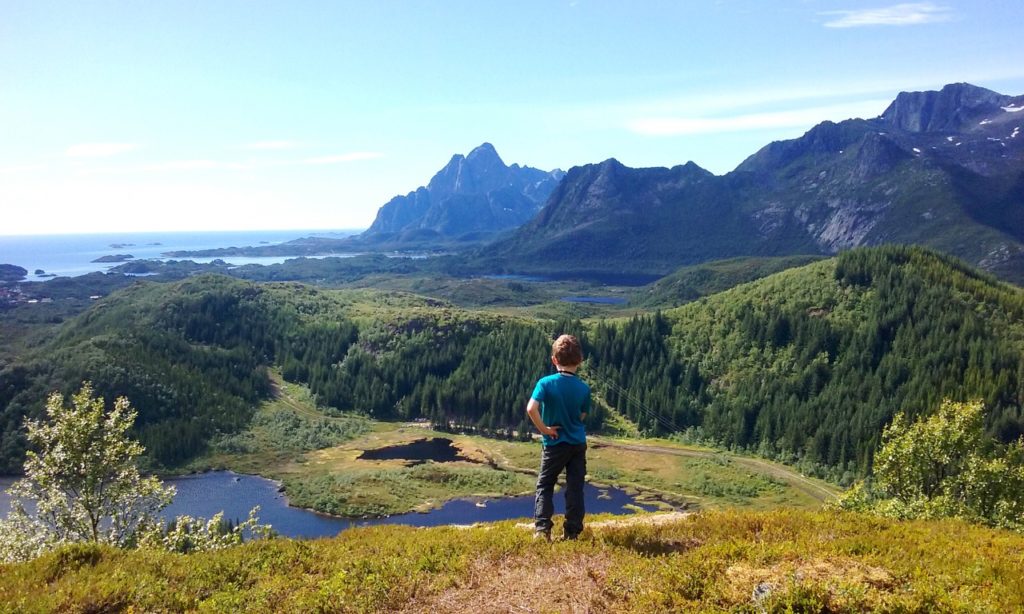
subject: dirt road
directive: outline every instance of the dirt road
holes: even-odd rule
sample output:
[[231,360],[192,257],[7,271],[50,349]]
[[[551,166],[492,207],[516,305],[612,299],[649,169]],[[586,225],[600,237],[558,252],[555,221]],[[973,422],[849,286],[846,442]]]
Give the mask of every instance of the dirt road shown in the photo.
[[[838,490],[808,478],[796,471],[781,465],[760,459],[730,455],[726,455],[733,463],[784,481],[818,501],[825,502],[833,499],[837,496]],[[593,448],[607,447],[649,453],[698,458],[713,458],[721,456],[722,452],[689,449],[638,443],[627,443],[608,439],[601,437],[592,436],[587,439]]]

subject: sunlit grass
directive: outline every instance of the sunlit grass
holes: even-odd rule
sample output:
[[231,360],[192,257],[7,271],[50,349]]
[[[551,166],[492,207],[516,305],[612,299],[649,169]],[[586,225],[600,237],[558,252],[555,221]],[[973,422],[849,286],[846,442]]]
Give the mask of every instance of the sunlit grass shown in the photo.
[[[261,405],[249,429],[216,442],[211,453],[188,466],[190,470],[221,468],[268,477],[282,481],[290,504],[332,514],[359,517],[428,510],[454,498],[469,496],[497,497],[532,493],[541,453],[540,444],[434,431],[425,425],[374,421],[354,414],[335,415],[317,407],[306,387],[285,382],[275,373],[276,398]],[[823,500],[796,486],[799,476],[782,465],[661,439],[593,438],[588,454],[588,479],[596,484],[620,487],[644,501],[696,508],[734,506],[767,509],[782,506],[817,508]],[[431,437],[449,438],[468,461],[417,465],[407,460],[360,460],[363,451],[410,443]]]
[[0,611],[202,611],[445,612],[492,611],[498,603],[503,611],[587,611],[646,612],[693,611],[950,612],[955,611],[1012,612],[1024,602],[1024,536],[956,522],[899,522],[847,513],[780,510],[768,512],[724,510],[704,512],[661,524],[627,523],[601,526],[595,521],[578,542],[534,543],[529,532],[508,522],[465,529],[446,528],[419,529],[396,526],[351,529],[334,538],[306,541],[281,539],[218,552],[184,555],[81,546],[50,554],[30,563],[0,567]]

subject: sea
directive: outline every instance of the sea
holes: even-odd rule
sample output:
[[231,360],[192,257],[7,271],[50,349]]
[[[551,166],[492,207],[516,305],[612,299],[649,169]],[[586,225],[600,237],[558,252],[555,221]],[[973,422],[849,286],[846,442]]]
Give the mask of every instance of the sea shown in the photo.
[[[341,238],[361,232],[353,229],[333,230],[291,230],[115,233],[44,235],[0,235],[0,264],[12,264],[28,269],[27,281],[44,281],[52,276],[77,276],[99,271],[106,271],[121,263],[97,263],[92,261],[106,255],[130,254],[133,260],[150,259],[169,260],[162,254],[172,251],[256,246],[277,244],[305,237]],[[282,262],[292,257],[232,257],[221,258],[232,265],[259,264],[268,265]],[[209,263],[214,258],[186,258],[199,263]],[[39,269],[43,274],[34,274]]]

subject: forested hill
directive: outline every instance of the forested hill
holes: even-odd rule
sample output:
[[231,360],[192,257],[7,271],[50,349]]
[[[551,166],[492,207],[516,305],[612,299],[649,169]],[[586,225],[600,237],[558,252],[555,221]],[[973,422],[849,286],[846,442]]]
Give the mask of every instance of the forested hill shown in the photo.
[[[108,402],[124,394],[138,410],[137,432],[155,466],[172,467],[202,452],[212,438],[244,428],[260,400],[272,394],[266,369],[279,368],[287,380],[308,384],[322,405],[343,410],[356,410],[380,419],[430,419],[441,425],[467,426],[494,433],[526,432],[524,406],[534,379],[549,372],[548,339],[555,326],[457,309],[435,300],[399,293],[368,291],[325,291],[298,284],[255,284],[213,274],[174,283],[139,283],[108,297],[68,324],[52,342],[0,371],[0,475],[21,466],[25,443],[20,431],[23,415],[40,413],[47,394],[56,389],[70,394],[87,378]],[[593,417],[595,427],[601,420],[599,411]]]
[[944,397],[955,399],[983,398],[988,410],[987,425],[992,433],[1006,442],[1024,434],[1021,400],[1024,389],[1024,292],[954,260],[922,248],[887,247],[849,251],[835,258],[788,270],[652,317],[636,319],[618,328],[600,324],[594,334],[591,367],[632,395],[623,400],[612,394],[610,400],[631,415],[644,420],[643,406],[656,410],[682,428],[699,423],[699,434],[725,445],[759,449],[763,454],[829,466],[833,476],[866,472],[883,428],[900,409],[914,415],[933,411]]
[[567,330],[582,335],[588,360],[582,375],[594,386],[598,398],[591,428],[600,428],[605,401],[652,434],[684,429],[691,436],[804,463],[836,478],[866,473],[883,427],[899,409],[914,414],[932,411],[942,398],[985,400],[989,431],[1006,441],[1024,434],[1024,292],[950,258],[922,248],[889,247],[859,250],[766,277],[672,310],[626,320],[587,323],[539,321],[455,308],[443,302],[402,293],[321,290],[298,284],[257,284],[211,275],[165,284],[141,282],[98,302],[64,327],[56,340],[0,370],[0,473],[19,467],[25,447],[19,431],[23,415],[39,412],[50,390],[73,391],[87,378],[108,401],[125,394],[139,411],[138,433],[157,466],[175,466],[202,452],[211,438],[244,428],[259,400],[272,394],[266,369],[278,368],[286,380],[307,383],[321,405],[343,411],[355,410],[383,419],[418,419],[499,434],[529,431],[522,410],[534,380],[551,369],[547,357],[551,334]]

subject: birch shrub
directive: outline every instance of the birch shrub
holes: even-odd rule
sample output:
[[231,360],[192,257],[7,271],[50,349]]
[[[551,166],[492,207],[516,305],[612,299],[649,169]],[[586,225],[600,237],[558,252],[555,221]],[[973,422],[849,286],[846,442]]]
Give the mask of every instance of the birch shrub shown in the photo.
[[12,503],[7,519],[0,522],[0,561],[18,561],[30,559],[64,544],[90,542],[130,548],[142,545],[172,550],[207,550],[241,542],[243,530],[257,537],[269,535],[269,527],[258,526],[254,509],[249,520],[227,534],[205,529],[220,524],[219,519],[212,521],[182,517],[166,528],[159,514],[172,500],[175,493],[174,487],[164,486],[156,476],[142,476],[136,462],[144,451],[143,446],[128,435],[137,415],[126,397],[117,398],[111,411],[106,411],[104,399],[94,396],[92,385],[86,381],[67,406],[61,393],[53,393],[47,400],[45,420],[26,420],[27,437],[34,450],[28,452],[24,467],[25,477],[11,486]]
[[1024,439],[1004,446],[984,434],[982,402],[955,402],[946,400],[933,415],[911,422],[901,412],[883,432],[881,445],[875,459],[873,482],[859,482],[842,497],[838,505],[842,508],[872,512],[894,518],[932,518],[953,517],[998,527],[1024,531]]

